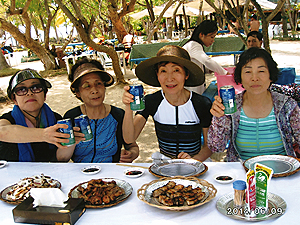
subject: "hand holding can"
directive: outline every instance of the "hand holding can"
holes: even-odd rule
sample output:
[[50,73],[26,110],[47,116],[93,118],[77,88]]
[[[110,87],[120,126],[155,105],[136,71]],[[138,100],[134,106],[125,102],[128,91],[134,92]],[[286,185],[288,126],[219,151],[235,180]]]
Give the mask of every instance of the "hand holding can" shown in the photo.
[[69,142],[67,143],[61,143],[61,145],[66,146],[70,146],[75,144],[75,139],[72,123],[71,119],[65,119],[57,121],[58,124],[64,124],[68,125],[68,128],[64,129],[63,128],[59,128],[58,131],[62,133],[66,133],[70,135],[69,139],[68,137]]
[[141,111],[145,109],[144,97],[144,93],[143,86],[141,85],[130,85],[129,93],[133,95],[134,97],[134,101],[130,103],[130,107],[132,111]]
[[81,115],[79,116],[74,118],[75,126],[80,128],[81,134],[82,132],[85,136],[85,141],[82,142],[90,141],[93,137],[93,136],[90,125],[88,117],[85,115]]
[[229,85],[225,86],[222,86],[219,91],[220,92],[220,96],[222,100],[224,107],[225,105],[225,109],[224,111],[225,115],[229,115],[234,113],[237,111],[235,99],[235,90],[233,86]]

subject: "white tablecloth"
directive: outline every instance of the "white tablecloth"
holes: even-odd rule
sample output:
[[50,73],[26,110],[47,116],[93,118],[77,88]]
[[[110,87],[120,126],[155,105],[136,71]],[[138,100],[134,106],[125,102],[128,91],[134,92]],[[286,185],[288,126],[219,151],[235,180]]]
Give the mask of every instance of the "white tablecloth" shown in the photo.
[[[0,169],[0,191],[9,186],[28,176],[37,175],[42,173],[60,181],[62,185],[62,191],[67,195],[71,188],[82,182],[89,181],[90,179],[109,178],[116,178],[125,180],[131,184],[133,188],[133,193],[127,200],[113,207],[100,209],[88,209],[77,222],[78,225],[97,224],[117,224],[121,225],[146,224],[164,225],[185,224],[203,224],[207,225],[216,224],[245,224],[245,221],[234,220],[225,216],[218,211],[216,207],[216,203],[219,198],[225,194],[233,192],[232,183],[228,184],[220,184],[213,180],[213,176],[221,171],[227,171],[235,174],[237,179],[241,179],[245,180],[245,171],[240,163],[209,162],[205,163],[208,167],[208,171],[198,178],[204,179],[215,186],[218,191],[216,197],[211,201],[201,206],[191,210],[178,212],[172,211],[167,211],[150,206],[137,198],[137,190],[143,185],[157,178],[147,171],[144,175],[138,178],[127,178],[122,172],[129,167],[118,166],[114,164],[99,164],[102,169],[100,173],[93,175],[85,175],[79,170],[89,164],[63,163],[15,163],[9,162],[8,165]],[[286,177],[280,178],[272,178],[269,191],[282,197],[287,202],[287,209],[284,215],[275,219],[259,222],[259,224],[299,224],[299,204],[300,182],[300,173]],[[0,207],[1,217],[0,224],[14,224],[12,211],[15,206],[0,201]],[[151,164],[133,164],[136,165],[148,166]],[[251,224],[256,222],[246,222]]]

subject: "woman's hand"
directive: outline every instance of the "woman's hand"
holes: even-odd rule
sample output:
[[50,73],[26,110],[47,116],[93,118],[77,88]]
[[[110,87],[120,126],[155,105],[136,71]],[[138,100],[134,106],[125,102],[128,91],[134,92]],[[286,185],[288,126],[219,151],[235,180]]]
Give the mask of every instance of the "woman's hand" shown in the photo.
[[138,145],[134,142],[134,143],[127,145],[123,146],[126,148],[121,150],[120,161],[120,163],[130,163],[139,156],[139,149]]
[[222,104],[222,100],[218,95],[214,97],[215,101],[213,102],[212,107],[210,110],[210,111],[213,116],[220,117],[224,115],[225,106]]
[[80,132],[80,128],[78,127],[73,127],[74,133],[76,144],[77,144],[81,141],[85,141],[85,134],[84,134]]
[[68,134],[59,132],[58,130],[59,128],[66,129],[68,128],[68,125],[64,124],[56,124],[54,125],[43,129],[43,139],[44,141],[55,145],[59,148],[66,148],[66,146],[62,146],[61,143],[67,143],[69,142],[68,138],[71,136]]
[[177,158],[180,159],[191,159],[192,158],[189,154],[184,152],[181,152],[179,153]]
[[129,88],[129,86],[125,86],[124,88],[124,92],[122,97],[122,101],[126,106],[130,106],[130,103],[134,101],[133,99],[133,95],[129,93],[130,86]]

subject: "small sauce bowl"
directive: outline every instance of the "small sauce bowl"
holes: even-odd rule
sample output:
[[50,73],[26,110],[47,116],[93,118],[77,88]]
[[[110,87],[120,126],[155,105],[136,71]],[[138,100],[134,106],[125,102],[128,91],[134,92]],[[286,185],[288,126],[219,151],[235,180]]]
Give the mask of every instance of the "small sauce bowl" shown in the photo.
[[143,175],[145,170],[142,168],[129,168],[124,170],[124,175],[131,178],[135,178],[139,177]]
[[101,171],[101,167],[96,165],[91,166],[85,167],[81,169],[81,172],[88,175],[96,174],[100,172]]

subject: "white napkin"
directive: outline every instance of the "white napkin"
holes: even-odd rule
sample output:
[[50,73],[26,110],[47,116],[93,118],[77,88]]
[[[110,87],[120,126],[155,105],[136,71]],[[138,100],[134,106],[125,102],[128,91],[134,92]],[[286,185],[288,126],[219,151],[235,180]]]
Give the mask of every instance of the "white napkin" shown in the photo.
[[68,200],[68,197],[58,188],[31,188],[30,193],[31,197],[35,198],[34,199],[33,205],[34,207],[39,206],[46,206],[61,207],[65,207],[66,205],[64,202]]

